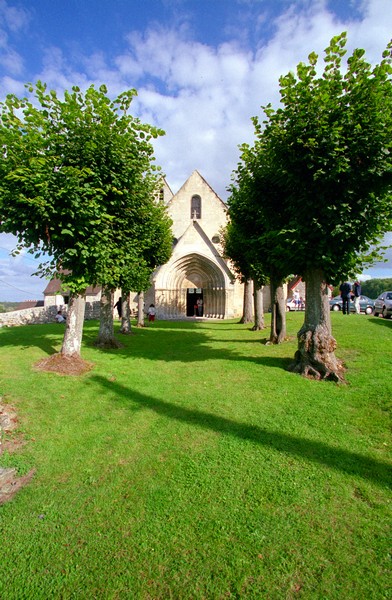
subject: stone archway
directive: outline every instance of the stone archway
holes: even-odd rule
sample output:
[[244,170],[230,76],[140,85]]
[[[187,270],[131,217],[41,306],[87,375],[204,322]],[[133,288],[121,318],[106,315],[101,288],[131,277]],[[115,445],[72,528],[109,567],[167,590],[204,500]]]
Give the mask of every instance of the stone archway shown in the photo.
[[155,298],[159,313],[164,318],[185,318],[187,314],[187,294],[190,289],[199,290],[198,296],[203,298],[203,317],[224,318],[226,310],[226,294],[225,277],[220,267],[204,256],[193,253],[180,258],[172,264],[165,265],[159,274],[155,283]]

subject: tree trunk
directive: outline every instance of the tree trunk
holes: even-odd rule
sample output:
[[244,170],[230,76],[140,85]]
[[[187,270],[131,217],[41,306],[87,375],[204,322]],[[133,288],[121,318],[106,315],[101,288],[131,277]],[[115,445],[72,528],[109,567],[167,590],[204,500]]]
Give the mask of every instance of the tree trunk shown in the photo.
[[243,314],[242,319],[241,317],[240,323],[243,324],[251,323],[253,320],[253,300],[252,296],[253,288],[253,281],[250,279],[245,281],[244,286]]
[[329,300],[328,299],[328,288],[321,269],[314,269],[308,271],[303,278],[306,283],[305,321],[297,335],[298,339],[298,349],[295,355],[295,361],[288,369],[302,375],[316,379],[324,379],[336,381],[343,381],[344,366],[335,356],[336,342],[332,335]]
[[272,276],[270,281],[271,301],[271,322],[270,343],[275,344],[279,344],[283,342],[286,336],[286,313],[285,298],[283,286],[283,281],[280,279],[274,279]]
[[130,310],[130,292],[124,292],[122,289],[122,302],[121,309],[122,307],[121,316],[121,326],[120,333],[127,335],[132,333],[131,329]]
[[139,292],[138,297],[138,312],[137,327],[144,327],[144,292]]
[[118,348],[121,346],[114,336],[114,321],[113,317],[114,303],[114,295],[113,290],[106,288],[102,289],[100,304],[100,325],[98,337],[94,344],[97,346],[103,348]]
[[60,353],[63,357],[80,357],[83,331],[85,308],[85,294],[75,295],[70,294],[69,300],[65,330],[62,346]]
[[254,325],[252,329],[256,331],[257,330],[261,330],[265,328],[264,319],[263,293],[263,286],[258,286],[254,281]]

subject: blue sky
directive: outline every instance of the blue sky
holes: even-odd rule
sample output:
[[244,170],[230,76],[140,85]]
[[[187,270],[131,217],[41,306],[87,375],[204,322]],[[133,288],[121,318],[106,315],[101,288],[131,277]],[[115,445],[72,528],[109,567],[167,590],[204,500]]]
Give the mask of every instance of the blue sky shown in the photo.
[[[238,144],[253,141],[252,115],[261,115],[260,106],[271,102],[276,105],[279,99],[278,77],[293,69],[313,51],[322,54],[332,36],[347,30],[349,52],[356,47],[365,48],[369,62],[378,62],[392,34],[392,0],[35,0],[0,0],[0,64],[1,98],[10,92],[24,95],[24,83],[40,79],[60,93],[74,85],[106,84],[113,95],[130,88],[139,90],[132,109],[136,116],[165,130],[167,135],[157,141],[155,147],[157,162],[162,168],[173,191],[177,191],[194,169],[198,169],[224,201],[227,197],[227,187],[239,157]],[[16,258],[8,256],[16,241],[11,236],[0,233],[0,300],[41,299],[47,281],[31,276],[38,263],[27,252]],[[392,277],[392,253],[388,252],[388,260],[365,273],[374,277]],[[392,243],[392,233],[387,242]]]

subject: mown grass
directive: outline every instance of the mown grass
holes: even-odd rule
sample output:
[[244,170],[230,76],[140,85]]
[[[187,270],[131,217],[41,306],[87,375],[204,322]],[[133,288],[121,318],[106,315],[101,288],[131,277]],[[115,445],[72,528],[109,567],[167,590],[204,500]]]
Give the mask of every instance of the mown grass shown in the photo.
[[392,322],[362,315],[331,314],[339,355],[347,364],[347,386],[306,380],[285,370],[294,353],[303,314],[288,313],[289,342],[275,347],[264,344],[268,332],[254,332],[235,322],[158,322],[123,339],[123,349],[103,352],[92,346],[99,324],[86,322],[83,357],[96,365],[90,373],[80,377],[66,377],[34,370],[34,363],[60,348],[62,331],[59,325],[30,326],[0,330],[0,396],[16,407],[27,444],[15,455],[1,455],[0,464],[16,464],[22,473],[36,468],[34,480],[0,510],[0,599],[169,599],[266,598],[390,599],[390,459],[389,404],[392,397],[391,348]]

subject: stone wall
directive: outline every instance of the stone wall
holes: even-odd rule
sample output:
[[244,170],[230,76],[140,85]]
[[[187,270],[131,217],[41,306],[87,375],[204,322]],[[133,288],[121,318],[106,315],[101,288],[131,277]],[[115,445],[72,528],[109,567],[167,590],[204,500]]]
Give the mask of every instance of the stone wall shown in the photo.
[[[4,313],[0,313],[0,327],[7,327],[33,324],[54,323],[58,309],[59,308],[53,305],[51,306],[37,307]],[[100,302],[87,302],[85,312],[85,320],[99,319],[100,311]],[[65,317],[67,311],[65,306],[62,311]]]

